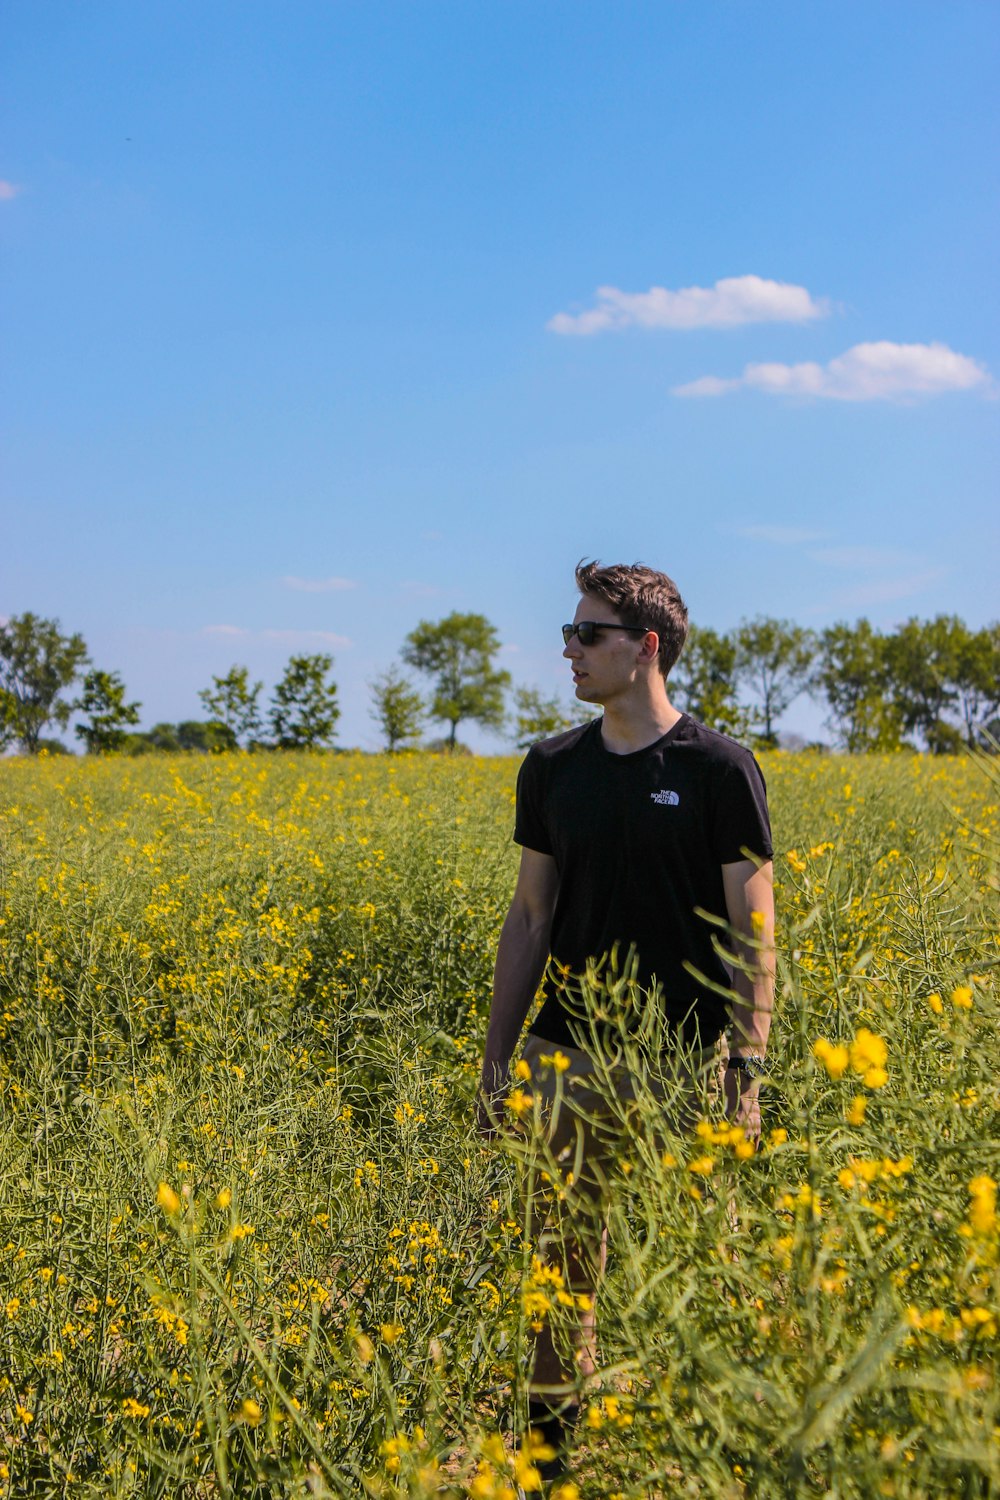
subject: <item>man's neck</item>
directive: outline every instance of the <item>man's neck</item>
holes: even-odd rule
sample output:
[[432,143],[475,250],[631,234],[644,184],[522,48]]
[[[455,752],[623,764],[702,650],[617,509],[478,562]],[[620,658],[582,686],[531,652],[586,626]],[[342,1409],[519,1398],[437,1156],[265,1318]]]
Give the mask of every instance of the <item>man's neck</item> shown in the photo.
[[602,742],[606,750],[616,754],[628,754],[645,748],[659,740],[678,722],[682,715],[670,702],[665,692],[659,692],[639,700],[613,700],[605,704],[601,733]]

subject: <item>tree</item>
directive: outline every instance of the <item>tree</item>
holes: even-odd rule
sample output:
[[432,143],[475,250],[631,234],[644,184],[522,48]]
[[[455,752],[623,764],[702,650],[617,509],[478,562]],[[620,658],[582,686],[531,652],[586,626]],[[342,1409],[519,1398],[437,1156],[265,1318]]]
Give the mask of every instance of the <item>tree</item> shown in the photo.
[[756,703],[750,715],[763,743],[772,747],[777,743],[776,723],[794,699],[808,686],[814,662],[816,639],[813,633],[788,621],[758,616],[753,621],[742,621],[735,634],[735,676],[752,690]]
[[537,687],[518,687],[515,693],[515,743],[519,749],[526,749],[538,740],[558,734],[572,727],[577,720],[569,716],[559,697],[554,694],[546,698]]
[[905,733],[919,733],[932,751],[954,748],[954,727],[947,724],[945,714],[957,704],[958,694],[955,681],[963,636],[968,633],[959,618],[941,615],[929,622],[911,618],[886,640],[886,659],[894,697]]
[[454,612],[439,622],[421,621],[406,639],[401,655],[407,664],[434,679],[434,693],[430,710],[433,717],[449,724],[449,746],[454,749],[458,724],[468,718],[487,728],[500,729],[504,721],[504,693],[511,680],[509,672],[494,668],[493,659],[499,648],[499,639],[491,623],[482,614]]
[[709,627],[691,626],[682,656],[673,670],[671,686],[676,687],[685,710],[694,718],[707,726],[739,738],[746,737],[750,731],[749,717],[736,698],[737,656],[735,639],[730,635],[722,635]]
[[258,698],[263,686],[261,680],[249,687],[247,666],[233,665],[225,676],[212,678],[213,687],[199,691],[199,697],[214,721],[224,724],[231,733],[236,745],[243,739],[251,741],[260,734],[261,723],[258,707]]
[[130,755],[139,755],[154,751],[173,753],[179,752],[182,748],[178,734],[177,725],[160,721],[148,732],[131,734],[127,736],[125,748]]
[[419,738],[425,715],[423,700],[413,685],[396,666],[392,666],[369,685],[373,704],[369,714],[376,722],[385,738],[387,750],[391,753],[400,745]]
[[207,721],[183,721],[176,726],[177,748],[182,751],[216,754],[235,750],[237,745],[234,733],[228,726],[218,720]]
[[282,678],[274,691],[269,717],[275,740],[279,748],[310,748],[329,743],[334,736],[336,722],[340,715],[335,684],[325,680],[333,664],[332,656],[322,653],[313,655],[291,656]]
[[127,726],[138,724],[141,702],[125,703],[125,685],[118,673],[110,673],[94,669],[83,678],[81,697],[74,706],[78,710],[89,716],[89,722],[77,726],[75,732],[77,737],[84,740],[88,754],[116,753],[124,748],[128,739]]
[[983,732],[1000,711],[1000,622],[975,632],[965,631],[957,649],[954,685],[957,693],[960,714],[965,728],[966,743],[973,749],[983,743]]
[[864,618],[852,625],[842,622],[822,631],[819,643],[819,659],[813,683],[824,693],[833,715],[826,721],[836,740],[851,752],[896,750],[900,745],[902,718],[893,690],[887,639]]
[[17,738],[28,753],[37,753],[43,729],[53,720],[63,727],[69,722],[72,704],[61,696],[74,680],[80,667],[87,659],[87,648],[81,635],[63,636],[57,620],[43,619],[28,611],[0,625],[0,725],[7,740]]

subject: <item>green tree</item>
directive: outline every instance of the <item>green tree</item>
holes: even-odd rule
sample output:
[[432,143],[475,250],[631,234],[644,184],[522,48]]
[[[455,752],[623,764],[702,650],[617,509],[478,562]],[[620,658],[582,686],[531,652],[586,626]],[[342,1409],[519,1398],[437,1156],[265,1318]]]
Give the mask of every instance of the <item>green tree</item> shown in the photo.
[[124,748],[128,739],[127,727],[138,723],[141,702],[125,703],[125,684],[118,673],[111,673],[95,669],[89,672],[83,679],[81,696],[74,707],[89,717],[89,722],[75,726],[75,735],[85,742],[88,753],[99,754],[118,752]]
[[746,738],[750,732],[750,719],[737,699],[737,652],[735,638],[731,635],[723,635],[708,627],[691,626],[683,653],[672,673],[671,688],[676,688],[680,706],[702,724],[738,738]]
[[948,724],[946,715],[958,704],[958,692],[955,682],[965,627],[957,617],[941,615],[930,621],[911,618],[886,640],[886,659],[894,696],[904,732],[920,735],[931,751],[946,751],[955,747],[954,726]]
[[572,727],[583,719],[583,713],[576,719],[569,716],[558,695],[544,696],[538,688],[522,686],[515,690],[515,743],[519,749],[525,749],[539,740],[556,735]]
[[966,742],[971,749],[982,744],[984,730],[1000,711],[1000,622],[975,632],[965,630],[957,648],[954,681],[960,715],[965,728]]
[[148,750],[175,753],[182,749],[176,725],[166,722],[156,723],[146,734],[131,736],[129,749],[132,754],[144,753]]
[[838,743],[851,752],[896,750],[901,746],[902,716],[894,694],[887,638],[879,632],[864,618],[853,625],[841,622],[824,630],[820,635],[818,661],[813,683],[823,693],[832,712],[827,724]]
[[274,737],[279,748],[311,748],[329,743],[334,736],[336,722],[340,715],[335,683],[325,681],[334,663],[331,655],[320,653],[313,655],[295,655],[290,658],[282,678],[274,691],[269,717]]
[[387,749],[391,754],[398,746],[419,738],[425,717],[424,703],[418,691],[394,664],[370,684],[372,703],[370,715],[375,721],[385,739]]
[[27,753],[36,753],[43,730],[53,721],[64,727],[69,721],[73,706],[63,695],[87,658],[87,648],[81,635],[64,636],[57,620],[43,619],[28,611],[20,616],[13,616],[0,626],[0,724],[5,740],[18,739]]
[[511,681],[508,671],[495,669],[493,660],[499,648],[499,637],[490,622],[482,614],[454,612],[439,622],[422,621],[408,636],[402,650],[403,659],[411,666],[434,680],[434,693],[430,710],[433,717],[449,725],[449,747],[455,747],[458,724],[468,719],[490,729],[501,729],[505,718],[504,694]]
[[808,687],[812,671],[816,648],[816,638],[812,632],[789,621],[759,616],[753,620],[741,622],[735,633],[735,677],[750,689],[754,702],[749,712],[759,739],[768,747],[777,744],[776,724],[793,700]]
[[217,754],[235,750],[237,745],[234,733],[227,725],[217,720],[207,721],[183,721],[176,726],[177,747],[183,751],[195,751],[201,753]]
[[242,740],[251,742],[260,734],[261,725],[257,701],[264,685],[260,680],[250,686],[247,666],[233,665],[225,676],[212,678],[213,687],[199,691],[199,697],[214,721],[224,724],[231,733],[236,745]]

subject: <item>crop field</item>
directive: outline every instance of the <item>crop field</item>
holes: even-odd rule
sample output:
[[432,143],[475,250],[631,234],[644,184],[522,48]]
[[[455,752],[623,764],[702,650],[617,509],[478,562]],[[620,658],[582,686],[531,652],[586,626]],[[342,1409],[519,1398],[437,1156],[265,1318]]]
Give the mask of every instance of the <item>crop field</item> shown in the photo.
[[[6,760],[0,779],[0,1496],[462,1496],[499,1500],[540,1492],[522,1417],[531,1325],[566,1326],[559,1215],[545,1248],[519,1223],[519,1176],[532,1168],[533,1112],[516,1099],[507,1140],[487,1147],[475,1137],[472,1109],[496,940],[513,884],[513,759],[289,755]],[[685,1138],[636,1129],[623,1143],[611,1208],[609,1265],[599,1302],[600,1376],[588,1390],[571,1474],[557,1498],[1000,1495],[997,974],[1000,784],[989,760],[765,755],[775,837],[780,981],[759,1149],[710,1118]]]

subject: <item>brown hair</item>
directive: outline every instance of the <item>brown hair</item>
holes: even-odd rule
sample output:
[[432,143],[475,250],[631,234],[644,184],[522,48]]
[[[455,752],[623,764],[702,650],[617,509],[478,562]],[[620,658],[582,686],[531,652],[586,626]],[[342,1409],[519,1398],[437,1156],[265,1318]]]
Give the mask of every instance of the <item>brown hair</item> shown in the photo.
[[650,628],[659,635],[659,668],[665,679],[682,652],[688,633],[688,611],[673,580],[665,574],[638,563],[630,565],[620,564],[603,567],[596,561],[587,563],[581,560],[575,569],[577,585],[581,594],[600,598],[613,609],[625,625]]

